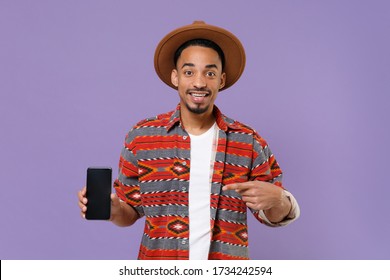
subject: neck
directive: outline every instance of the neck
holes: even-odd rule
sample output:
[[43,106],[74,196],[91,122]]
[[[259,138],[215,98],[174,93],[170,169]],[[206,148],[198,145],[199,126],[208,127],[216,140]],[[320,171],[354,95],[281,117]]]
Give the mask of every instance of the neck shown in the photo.
[[213,108],[204,113],[200,114],[193,113],[187,110],[182,107],[181,110],[181,120],[184,127],[187,132],[194,135],[198,135],[202,134],[208,130],[214,123],[215,122],[215,118],[213,114]]

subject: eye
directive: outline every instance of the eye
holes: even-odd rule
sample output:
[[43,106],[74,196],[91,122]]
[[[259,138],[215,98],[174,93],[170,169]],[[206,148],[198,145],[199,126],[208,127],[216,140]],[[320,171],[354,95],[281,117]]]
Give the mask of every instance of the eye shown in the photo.
[[211,71],[210,71],[206,73],[206,76],[209,77],[215,77],[216,75],[216,73]]
[[185,70],[184,73],[185,76],[192,76],[193,72],[190,70]]

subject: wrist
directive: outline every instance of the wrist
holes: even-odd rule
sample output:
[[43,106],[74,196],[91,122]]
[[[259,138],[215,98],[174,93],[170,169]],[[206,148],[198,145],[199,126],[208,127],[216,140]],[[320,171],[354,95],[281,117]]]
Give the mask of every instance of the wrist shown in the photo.
[[282,189],[279,204],[269,209],[264,211],[264,213],[267,217],[272,223],[277,223],[281,222],[286,219],[286,218],[289,214],[291,210],[292,206],[290,199]]

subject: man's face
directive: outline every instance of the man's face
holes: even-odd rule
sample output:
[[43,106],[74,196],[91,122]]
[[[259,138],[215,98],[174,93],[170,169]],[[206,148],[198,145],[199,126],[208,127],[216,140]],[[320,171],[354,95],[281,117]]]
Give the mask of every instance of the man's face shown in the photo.
[[178,89],[182,110],[187,110],[192,113],[196,114],[211,113],[213,108],[214,103],[219,91],[225,85],[225,73],[222,73],[222,64],[217,52],[210,48],[198,46],[190,46],[182,51],[181,55],[178,59],[176,69],[172,70],[171,80],[174,85],[178,87]]

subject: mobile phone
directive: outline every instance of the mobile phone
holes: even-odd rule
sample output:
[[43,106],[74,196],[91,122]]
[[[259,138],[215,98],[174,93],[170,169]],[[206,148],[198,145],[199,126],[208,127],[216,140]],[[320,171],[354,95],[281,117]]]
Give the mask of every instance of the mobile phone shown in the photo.
[[87,170],[87,179],[86,188],[87,186],[86,196],[88,201],[87,204],[86,219],[91,220],[107,220],[110,218],[111,210],[111,201],[112,175],[112,169],[109,167],[89,167]]

